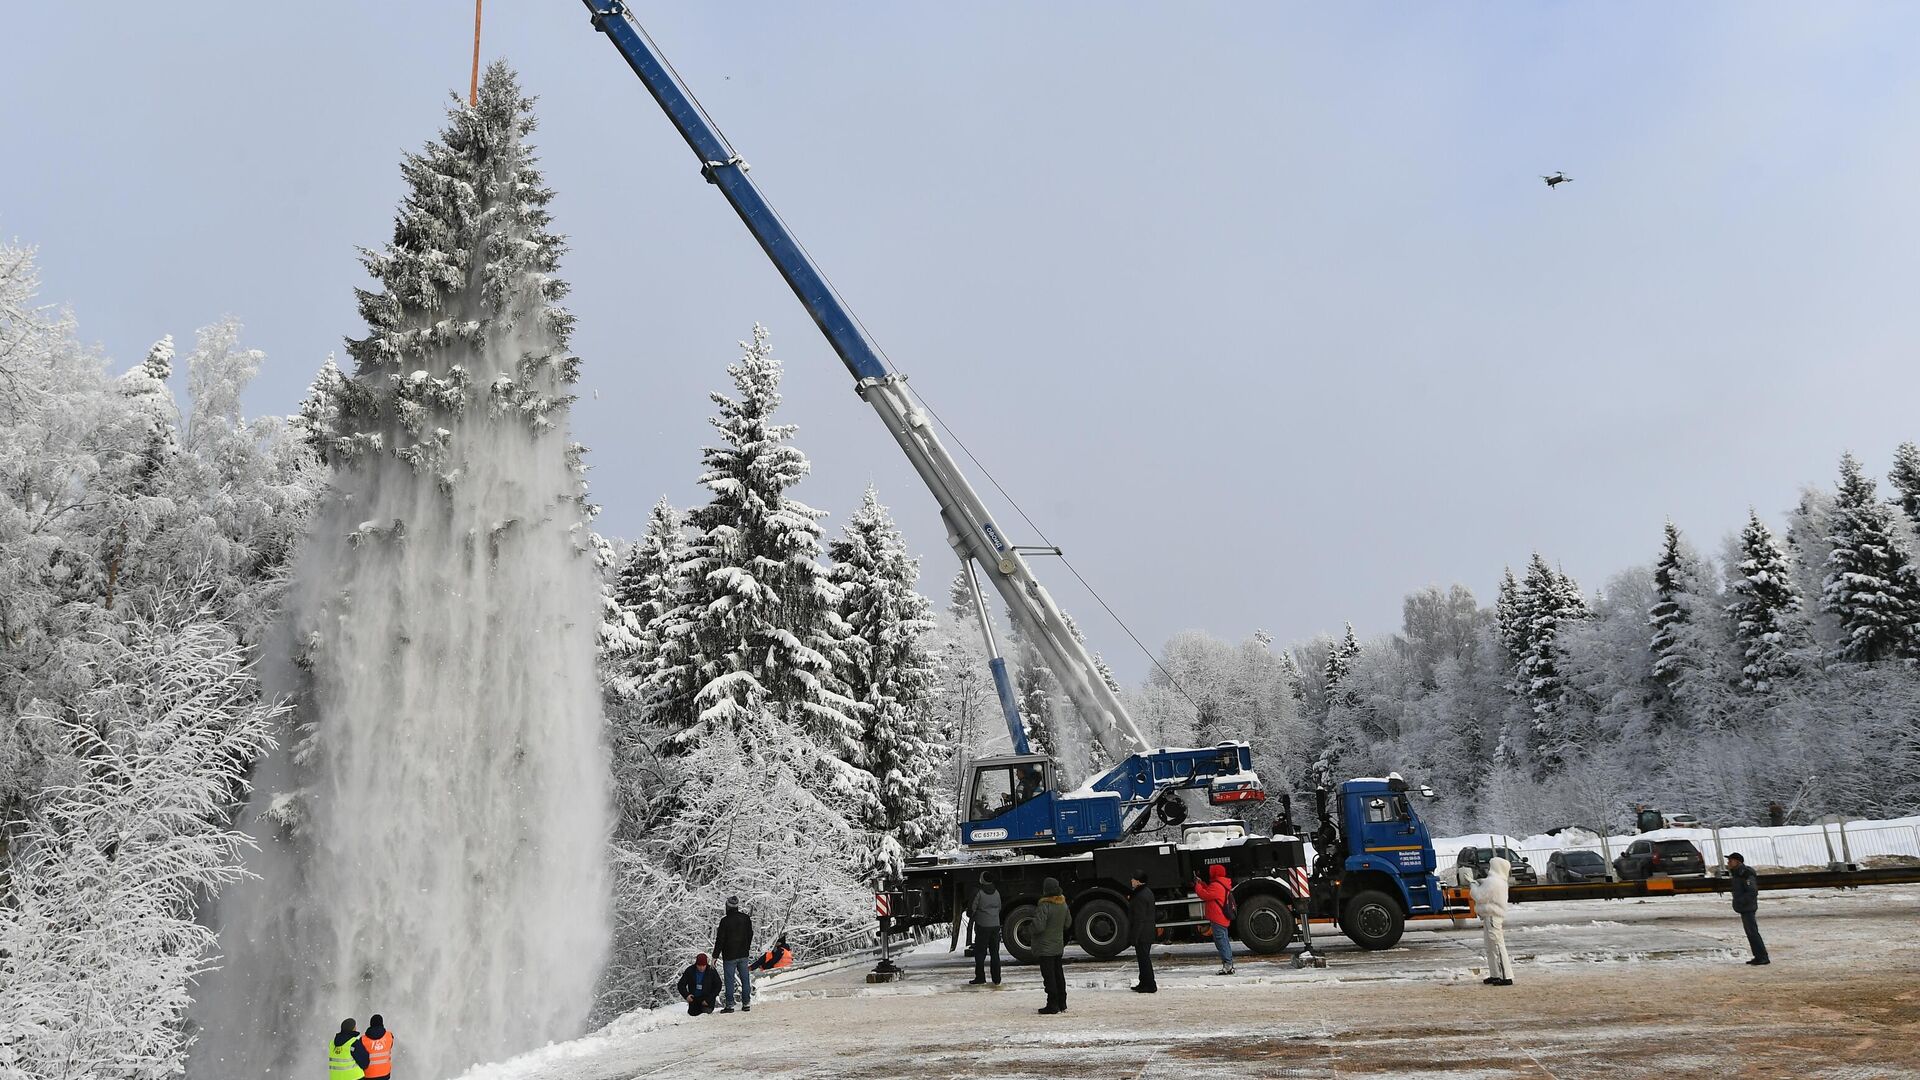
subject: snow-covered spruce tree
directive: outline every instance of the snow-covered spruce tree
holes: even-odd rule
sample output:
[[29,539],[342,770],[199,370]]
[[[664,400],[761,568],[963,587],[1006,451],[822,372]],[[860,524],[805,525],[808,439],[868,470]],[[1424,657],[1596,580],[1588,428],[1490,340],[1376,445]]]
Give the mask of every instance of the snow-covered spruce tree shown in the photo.
[[1586,618],[1589,612],[1583,596],[1570,577],[1550,566],[1537,551],[1532,557],[1517,599],[1517,613],[1524,627],[1524,649],[1518,665],[1522,694],[1533,712],[1531,738],[1533,751],[1540,764],[1550,770],[1558,766],[1575,737],[1566,728],[1564,712],[1566,687],[1560,671],[1562,657],[1558,640],[1563,627],[1571,621]]
[[1692,579],[1681,548],[1681,537],[1676,525],[1669,519],[1664,528],[1664,545],[1653,572],[1655,601],[1647,616],[1652,633],[1649,648],[1653,655],[1653,677],[1669,687],[1679,682],[1685,673],[1697,666],[1697,658],[1693,657],[1683,636],[1687,622],[1694,617],[1696,582]]
[[1361,649],[1351,622],[1345,624],[1345,633],[1341,640],[1328,648],[1325,664],[1325,682],[1329,704],[1355,704],[1352,691],[1344,686],[1352,669],[1353,662],[1359,657]]
[[876,834],[875,854],[868,876],[881,879],[900,871],[906,855],[921,851],[947,831],[939,818],[941,769],[947,753],[946,738],[934,721],[933,700],[938,672],[927,642],[933,627],[930,602],[915,590],[919,563],[906,551],[905,540],[870,485],[860,506],[828,549],[832,579],[840,594],[838,611],[849,632],[844,644],[841,678],[856,706],[860,730],[860,763],[873,777],[877,798],[867,828]]
[[1894,490],[1893,501],[1904,510],[1914,527],[1920,528],[1920,445],[1910,441],[1902,443],[1896,450],[1893,465],[1889,473],[1889,481]]
[[624,698],[651,706],[648,684],[667,658],[669,617],[681,606],[683,589],[683,571],[687,550],[682,515],[663,496],[650,511],[645,533],[618,560],[610,595],[621,613],[635,624],[635,642],[617,666],[618,691]]
[[1829,552],[1822,595],[1822,608],[1840,619],[1844,634],[1835,659],[1851,662],[1920,657],[1920,578],[1893,518],[1891,508],[1877,499],[1873,482],[1850,453],[1841,459],[1839,488],[1828,521]]
[[1703,728],[1723,726],[1731,704],[1726,691],[1733,679],[1728,661],[1726,623],[1717,616],[1718,603],[1713,593],[1711,566],[1682,537],[1671,520],[1666,523],[1663,548],[1653,570],[1653,601],[1647,609],[1652,678],[1664,688],[1676,717]]
[[665,630],[674,653],[651,678],[660,693],[658,718],[667,730],[666,752],[683,755],[716,732],[731,732],[754,759],[770,756],[811,762],[851,811],[863,812],[872,791],[857,775],[859,725],[836,668],[845,634],[836,611],[839,594],[820,562],[822,513],[800,502],[789,493],[811,470],[805,455],[790,443],[795,425],[774,423],[782,371],[765,328],[756,325],[738,360],[727,368],[737,396],[710,395],[720,413],[709,421],[723,436],[719,445],[704,448],[701,482],[712,498],[686,514],[691,535],[680,571],[685,586],[678,607],[666,617]]
[[1520,587],[1510,567],[1506,567],[1499,585],[1495,606],[1495,627],[1496,637],[1511,663],[1518,665],[1525,652],[1526,640],[1526,621],[1522,613]]
[[271,745],[268,731],[282,707],[260,702],[242,647],[230,629],[203,609],[139,614],[122,623],[122,639],[101,639],[96,681],[79,699],[71,716],[34,711],[33,720],[65,735],[79,755],[70,779],[41,791],[3,867],[12,893],[0,913],[0,1076],[37,1080],[159,1080],[182,1072],[189,1044],[183,1023],[195,982],[214,962],[214,932],[195,918],[196,905],[242,875],[240,852],[249,841],[227,824],[234,800],[244,794],[251,764]]
[[1726,606],[1741,659],[1741,685],[1744,690],[1766,693],[1795,671],[1791,651],[1805,639],[1805,628],[1801,613],[1802,600],[1795,585],[1786,556],[1756,512],[1750,509],[1749,521],[1738,538],[1738,559],[1728,567],[1727,590],[1730,599]]

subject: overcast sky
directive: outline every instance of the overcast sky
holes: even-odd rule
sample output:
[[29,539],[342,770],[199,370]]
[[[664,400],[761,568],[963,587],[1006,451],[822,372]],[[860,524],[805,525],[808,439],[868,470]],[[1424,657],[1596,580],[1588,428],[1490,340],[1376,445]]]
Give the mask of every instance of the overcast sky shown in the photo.
[[[1150,645],[1189,627],[1237,638],[1263,626],[1285,641],[1355,623],[1363,635],[1396,630],[1403,593],[1463,581],[1487,601],[1501,568],[1541,550],[1590,588],[1655,552],[1666,516],[1711,552],[1754,504],[1776,524],[1804,482],[1829,482],[1846,447],[1881,475],[1897,442],[1920,437],[1920,5],[1382,5],[1085,3],[637,3],[643,20],[750,164],[759,183],[913,383]],[[195,328],[233,312],[270,359],[247,404],[257,413],[291,411],[325,355],[354,333],[355,246],[384,243],[401,187],[397,160],[439,130],[449,90],[465,90],[472,15],[468,0],[334,0],[320,4],[11,5],[0,21],[0,234],[39,245],[46,299],[72,305],[84,336],[128,366],[163,332],[187,345]],[[953,565],[931,503],[812,325],[624,64],[570,0],[491,0],[484,54],[511,60],[541,102],[538,142],[552,187],[585,370],[574,428],[589,447],[603,532],[633,535],[656,497],[691,503],[711,390],[757,319],[789,366],[785,409],[816,469],[799,496],[843,520],[871,480],[897,512],[937,596]],[[1069,576],[1038,569],[1126,676],[1146,664]],[[1538,176],[1557,169],[1577,180],[1550,192]]]

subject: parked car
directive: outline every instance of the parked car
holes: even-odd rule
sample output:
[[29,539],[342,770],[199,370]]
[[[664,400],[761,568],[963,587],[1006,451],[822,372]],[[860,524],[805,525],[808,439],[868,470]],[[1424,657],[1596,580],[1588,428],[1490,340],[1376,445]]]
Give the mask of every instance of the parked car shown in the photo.
[[1705,874],[1707,869],[1703,855],[1692,842],[1680,839],[1652,840],[1643,839],[1634,841],[1614,862],[1614,869],[1619,881],[1644,880],[1655,875],[1676,876]]
[[1538,885],[1538,874],[1526,859],[1513,849],[1506,847],[1467,847],[1461,849],[1457,857],[1454,873],[1454,884],[1466,886],[1486,876],[1492,858],[1497,855],[1510,862],[1510,882],[1515,885]]
[[1548,884],[1575,884],[1589,882],[1606,882],[1612,877],[1605,859],[1597,852],[1585,850],[1555,851],[1549,858],[1545,870],[1545,879]]
[[1696,829],[1705,827],[1699,817],[1688,813],[1674,813],[1663,815],[1664,826],[1668,828],[1685,828]]

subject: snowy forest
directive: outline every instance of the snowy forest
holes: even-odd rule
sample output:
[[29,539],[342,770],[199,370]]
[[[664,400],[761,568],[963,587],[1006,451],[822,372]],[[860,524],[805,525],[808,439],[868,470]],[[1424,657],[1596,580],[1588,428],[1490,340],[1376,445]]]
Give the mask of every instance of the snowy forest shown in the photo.
[[[313,626],[356,626],[371,656],[422,648],[423,628],[371,620],[372,586],[345,601],[319,567],[392,567],[483,480],[477,440],[511,429],[548,488],[502,487],[532,508],[441,559],[497,583],[516,543],[584,582],[576,664],[589,680],[593,772],[571,795],[605,807],[580,818],[606,903],[597,978],[558,1027],[575,1029],[660,1000],[687,957],[709,945],[722,898],[737,893],[766,939],[784,931],[802,956],[829,952],[871,928],[870,889],[912,854],[950,846],[961,762],[1007,747],[971,602],[938,559],[923,564],[890,515],[882,492],[830,513],[805,503],[803,434],[781,414],[781,364],[765,327],[715,328],[711,438],[680,462],[650,462],[663,487],[697,477],[699,502],[653,505],[642,536],[596,534],[584,448],[567,441],[567,396],[593,363],[567,352],[561,242],[530,150],[531,102],[497,65],[476,108],[451,109],[447,130],[402,164],[409,186],[389,245],[370,253],[350,371],[324,359],[307,398],[280,415],[244,416],[241,393],[265,361],[233,318],[200,329],[183,358],[165,335],[137,362],[101,355],[37,283],[31,246],[0,244],[0,1079],[176,1075],[202,1033],[192,1005],[234,953],[217,905],[232,889],[300,889],[262,850],[297,843],[328,798],[327,704],[361,668],[334,662],[348,646]],[[1411,592],[1400,628],[1279,643],[1268,632],[1175,634],[1125,698],[1143,730],[1165,746],[1247,740],[1271,791],[1395,769],[1439,793],[1423,810],[1437,832],[1621,826],[1637,801],[1731,825],[1760,822],[1775,801],[1804,821],[1830,811],[1883,817],[1920,810],[1920,448],[1909,441],[1873,467],[1841,449],[1832,482],[1720,539],[1648,521],[1648,560],[1589,588],[1540,552],[1506,571],[1491,599],[1454,584]],[[1034,649],[1002,630],[1036,747],[1058,756],[1068,785],[1103,767]],[[475,702],[450,714],[464,743],[504,730]],[[497,620],[476,622],[474,650],[509,634]]]

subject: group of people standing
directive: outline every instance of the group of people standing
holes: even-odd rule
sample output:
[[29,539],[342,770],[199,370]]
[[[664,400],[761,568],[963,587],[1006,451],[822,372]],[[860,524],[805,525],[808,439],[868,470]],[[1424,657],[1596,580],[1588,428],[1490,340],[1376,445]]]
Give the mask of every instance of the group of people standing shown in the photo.
[[[1049,876],[1041,881],[1041,896],[1032,919],[1030,947],[1042,978],[1047,1000],[1038,1013],[1049,1016],[1067,1011],[1063,956],[1066,936],[1073,917],[1058,880]],[[1481,923],[1489,973],[1482,982],[1495,986],[1513,986],[1511,958],[1506,947],[1504,927],[1508,912],[1511,863],[1498,855],[1490,860],[1488,876],[1472,884],[1475,911]],[[974,976],[970,985],[1002,984],[1000,949],[1003,939],[1003,902],[993,870],[983,872],[966,910],[973,929]],[[1192,891],[1202,902],[1206,921],[1221,962],[1220,975],[1235,975],[1230,929],[1236,914],[1232,880],[1224,865],[1215,864],[1191,884]],[[1145,870],[1134,870],[1130,879],[1129,908],[1130,942],[1138,964],[1138,980],[1131,989],[1141,994],[1158,992],[1150,952],[1157,939],[1158,899],[1147,881]],[[1771,961],[1756,922],[1758,887],[1756,874],[1739,853],[1727,855],[1733,909],[1739,914],[1753,954],[1748,965],[1764,966]]]
[[[1057,878],[1047,877],[1041,882],[1041,895],[1032,918],[1030,948],[1042,979],[1047,1001],[1037,1012],[1044,1016],[1068,1011],[1064,966],[1064,946],[1073,915]],[[1003,939],[1003,902],[993,870],[983,872],[966,911],[973,929],[974,977],[968,985],[987,984],[1002,984],[1000,949]],[[1157,940],[1158,900],[1143,869],[1135,869],[1129,879],[1129,942],[1136,954],[1139,977],[1131,989],[1139,994],[1158,992],[1150,952]],[[1225,866],[1215,864],[1191,886],[1199,898],[1221,962],[1220,975],[1235,975],[1229,931],[1234,915],[1233,884]]]
[[359,1031],[353,1018],[345,1019],[328,1046],[328,1080],[379,1080],[392,1077],[393,1033],[386,1028],[381,1014],[373,1014],[364,1033]]
[[[1513,986],[1512,962],[1506,946],[1504,930],[1510,900],[1511,862],[1496,855],[1489,860],[1487,876],[1470,885],[1475,913],[1481,922],[1483,942],[1489,973],[1482,983],[1494,986]],[[1768,951],[1757,925],[1758,882],[1756,873],[1739,852],[1726,855],[1732,908],[1740,917],[1752,954],[1746,963],[1751,966],[1764,966],[1770,963]]]
[[712,955],[721,969],[716,973],[707,953],[700,953],[682,973],[676,989],[687,1006],[690,1017],[712,1012],[733,1013],[737,986],[741,1012],[751,1012],[753,971],[773,972],[791,967],[794,955],[783,933],[772,947],[757,957],[752,956],[753,925],[750,915],[741,909],[738,896],[728,896],[725,903],[725,911],[718,924]]

